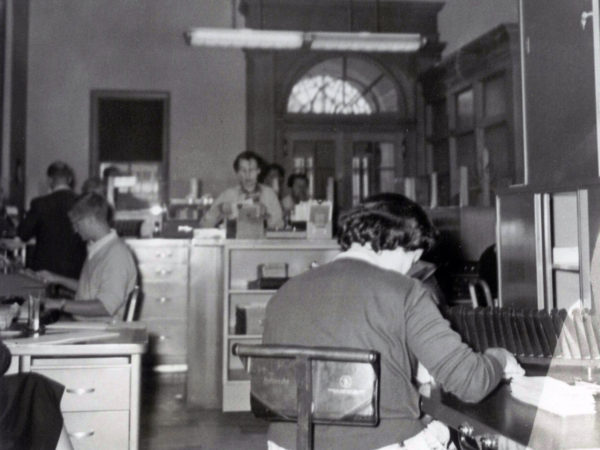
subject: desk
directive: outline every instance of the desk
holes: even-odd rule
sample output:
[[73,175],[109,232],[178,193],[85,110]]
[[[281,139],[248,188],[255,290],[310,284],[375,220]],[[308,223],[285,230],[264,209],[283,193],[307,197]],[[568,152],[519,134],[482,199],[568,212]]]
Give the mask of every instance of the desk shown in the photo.
[[576,416],[562,418],[518,401],[511,396],[508,384],[503,384],[484,400],[476,404],[468,404],[458,400],[454,396],[442,393],[439,388],[433,389],[429,398],[423,397],[421,410],[457,430],[461,427],[472,427],[472,436],[479,441],[485,437],[496,437],[501,435],[519,444],[535,449],[600,448],[600,414]]
[[17,273],[12,274],[0,274],[0,297],[18,296],[23,297],[27,297],[28,294],[39,294],[44,292],[46,286],[43,282],[32,277]]
[[89,449],[137,449],[139,440],[140,395],[141,369],[141,356],[147,349],[147,333],[145,329],[114,328],[115,336],[95,341],[91,338],[88,342],[65,344],[42,344],[29,341],[9,340],[4,341],[14,356],[8,373],[27,372],[38,372],[65,385],[66,390],[61,403],[66,428],[76,450]]

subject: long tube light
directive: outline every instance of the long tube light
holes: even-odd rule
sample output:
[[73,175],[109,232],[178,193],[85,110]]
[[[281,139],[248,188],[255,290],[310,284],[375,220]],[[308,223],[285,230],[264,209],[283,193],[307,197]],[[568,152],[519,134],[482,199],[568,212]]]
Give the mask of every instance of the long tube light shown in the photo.
[[186,33],[186,39],[190,45],[195,46],[220,47],[233,48],[282,49],[298,49],[302,47],[304,40],[303,32],[291,31],[267,30],[245,29],[211,28],[193,28]]
[[184,34],[189,45],[196,46],[259,49],[276,49],[276,50],[305,48],[313,50],[336,51],[385,52],[417,52],[425,43],[425,39],[418,33],[380,33],[358,32],[309,32],[274,30],[213,28],[193,28]]
[[425,42],[418,33],[378,33],[360,32],[356,33],[342,32],[315,32],[310,34],[311,50],[344,51],[379,52],[417,52]]

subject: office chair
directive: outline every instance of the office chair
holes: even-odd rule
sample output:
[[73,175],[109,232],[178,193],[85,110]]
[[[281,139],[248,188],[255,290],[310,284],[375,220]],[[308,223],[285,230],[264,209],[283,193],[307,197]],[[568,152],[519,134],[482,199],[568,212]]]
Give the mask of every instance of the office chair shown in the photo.
[[297,422],[296,439],[296,450],[313,450],[313,424],[368,426],[376,426],[379,421],[379,353],[372,351],[338,348],[270,345],[249,345],[235,344],[232,349],[232,353],[242,358],[251,380],[251,407],[255,416],[277,421]]
[[140,289],[138,285],[135,285],[133,289],[128,296],[124,312],[123,321],[126,322],[134,322],[135,318],[137,307],[138,300],[140,295]]

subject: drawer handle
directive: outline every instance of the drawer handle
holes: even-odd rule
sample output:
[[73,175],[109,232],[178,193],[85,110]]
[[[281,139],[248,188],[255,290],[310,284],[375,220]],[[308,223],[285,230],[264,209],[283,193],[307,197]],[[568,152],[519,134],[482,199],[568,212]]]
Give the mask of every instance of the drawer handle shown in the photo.
[[93,436],[95,433],[94,429],[89,431],[82,431],[78,432],[68,433],[69,437],[71,437],[77,439],[81,439]]
[[71,394],[78,395],[90,394],[95,392],[95,388],[74,388],[76,389],[70,388],[66,388],[66,392]]
[[156,269],[155,273],[159,275],[167,275],[172,273],[172,270],[170,269]]
[[173,253],[171,252],[165,252],[167,253],[161,252],[156,252],[156,257],[161,258],[169,258],[173,256]]
[[161,298],[157,298],[157,302],[164,304],[171,301],[171,298],[167,297],[159,297]]
[[165,341],[169,339],[169,337],[165,335],[160,335],[158,339],[160,340],[158,341]]

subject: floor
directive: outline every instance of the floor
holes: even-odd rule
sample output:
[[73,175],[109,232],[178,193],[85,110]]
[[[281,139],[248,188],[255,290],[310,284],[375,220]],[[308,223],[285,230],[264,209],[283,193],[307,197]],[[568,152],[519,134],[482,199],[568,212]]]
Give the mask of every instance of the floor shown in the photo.
[[140,449],[157,449],[248,450],[266,450],[267,423],[253,417],[251,413],[223,413],[219,410],[204,410],[196,408],[187,408],[184,399],[184,374],[155,374],[145,373],[143,377],[140,443]]

